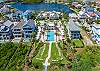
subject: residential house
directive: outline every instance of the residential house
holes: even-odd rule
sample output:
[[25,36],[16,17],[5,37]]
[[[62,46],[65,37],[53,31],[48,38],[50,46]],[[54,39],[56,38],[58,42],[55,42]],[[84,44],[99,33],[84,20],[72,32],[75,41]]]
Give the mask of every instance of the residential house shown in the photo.
[[95,8],[91,7],[86,7],[85,10],[87,13],[91,13],[95,12]]
[[24,13],[24,17],[28,19],[28,20],[31,19],[32,15],[32,10],[26,10]]
[[69,13],[69,17],[72,19],[78,19],[78,16],[74,13],[70,14]]
[[1,9],[0,7],[0,12],[6,13],[10,13],[10,10],[8,6],[6,5],[4,5]]
[[72,4],[71,5],[75,7],[78,5],[78,2],[72,2]]
[[80,33],[80,29],[72,19],[70,19],[69,22],[69,28],[68,32],[71,39],[80,39],[80,35],[81,37]]
[[96,3],[100,4],[100,0],[95,0]]
[[100,44],[100,24],[94,24],[92,27],[92,39],[96,41],[97,44]]
[[19,10],[18,10],[16,11],[15,12],[11,14],[11,20],[16,21],[21,21],[19,20],[23,18],[23,17],[22,13],[23,15],[23,12]]
[[47,17],[47,13],[41,12],[40,14],[39,12],[38,19],[44,20],[42,19],[45,19]]
[[35,26],[36,28],[35,23],[33,20],[30,19],[26,22],[25,23],[23,26],[23,31],[24,37],[25,39],[30,38],[31,33],[34,31],[35,31]]
[[54,12],[53,12],[49,15],[50,19],[57,20],[60,18],[59,14],[58,14]]
[[100,20],[100,12],[95,13],[97,14],[97,20]]
[[12,34],[13,36],[11,28],[14,26],[13,22],[12,22],[9,20],[7,20],[7,21],[0,25],[0,40],[7,40],[12,39]]
[[81,11],[80,11],[78,15],[78,19],[81,21],[85,21],[86,17],[87,19],[87,14],[85,12]]
[[85,10],[85,14],[86,12],[87,16],[95,20],[97,17],[96,12],[96,8],[90,7],[86,7]]

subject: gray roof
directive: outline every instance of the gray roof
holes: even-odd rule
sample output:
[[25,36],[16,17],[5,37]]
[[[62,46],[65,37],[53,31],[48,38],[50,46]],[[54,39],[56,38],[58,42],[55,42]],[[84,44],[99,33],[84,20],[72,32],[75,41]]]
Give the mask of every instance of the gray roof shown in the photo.
[[32,10],[26,10],[24,13],[26,14],[31,13],[32,13]]
[[14,23],[9,20],[7,20],[7,21],[2,24],[9,27]]
[[73,20],[70,20],[69,23],[69,30],[72,31],[80,31],[80,29]]
[[28,25],[33,28],[35,27],[35,22],[31,19],[30,19],[24,24],[25,25],[23,26]]
[[16,13],[14,14],[19,14],[24,13],[22,11],[18,10],[14,12]]
[[17,25],[12,28],[14,29],[19,28],[17,29],[22,29],[23,25],[23,23],[18,23]]
[[23,27],[24,21],[22,19],[21,21],[16,23],[12,28],[13,29],[17,29],[15,28],[19,29],[22,29]]

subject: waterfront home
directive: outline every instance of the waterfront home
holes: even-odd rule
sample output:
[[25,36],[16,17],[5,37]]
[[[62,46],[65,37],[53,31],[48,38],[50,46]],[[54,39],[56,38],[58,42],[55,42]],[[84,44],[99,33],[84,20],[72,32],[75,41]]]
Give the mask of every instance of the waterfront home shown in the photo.
[[86,21],[87,16],[84,12],[84,14],[79,15],[78,20],[82,22],[84,24]]
[[15,21],[20,21],[18,20],[22,19],[23,15],[22,16],[23,12],[22,11],[18,10],[11,14],[12,16],[12,18],[11,19]]
[[100,44],[100,24],[94,24],[92,27],[92,39],[96,41],[97,44]]
[[33,20],[29,19],[28,21],[24,23],[23,27],[23,31],[24,37],[25,39],[30,38],[32,32],[35,31],[36,25],[35,27],[35,22]]
[[71,39],[80,39],[80,29],[72,19],[70,19],[69,22],[69,27],[68,32]]
[[27,20],[31,19],[32,15],[32,10],[26,10],[24,13],[25,18],[29,19]]
[[93,18],[95,20],[97,16],[96,17],[96,13],[88,13],[89,17]]
[[60,15],[54,12],[52,12],[51,14],[50,12],[49,18],[53,20],[58,20],[60,16],[58,16]]
[[74,13],[70,14],[69,13],[69,17],[72,19],[78,19],[78,16]]
[[80,11],[78,15],[78,19],[81,20],[85,20],[87,18],[87,14],[83,11]]
[[0,9],[5,5],[2,3],[0,3]]
[[86,7],[85,10],[87,13],[92,13],[96,12],[96,9],[92,7]]
[[100,4],[100,0],[96,0],[94,1],[98,4]]
[[97,20],[100,20],[100,12],[95,13],[97,14]]
[[76,8],[81,9],[82,5],[80,4],[79,4],[75,6]]
[[53,20],[58,20],[61,16],[60,17],[60,12],[41,12],[38,16],[39,19],[46,19],[47,18]]
[[46,18],[47,17],[47,13],[42,12],[38,14],[37,18],[42,20]]
[[72,4],[71,5],[75,7],[78,5],[78,2],[72,2]]
[[11,28],[14,26],[13,22],[12,22],[9,20],[8,20],[1,25],[0,26],[0,40],[7,40],[12,39],[12,34],[13,36]]
[[7,13],[11,12],[10,11],[9,7],[6,5],[4,5],[1,9],[0,7],[0,12]]

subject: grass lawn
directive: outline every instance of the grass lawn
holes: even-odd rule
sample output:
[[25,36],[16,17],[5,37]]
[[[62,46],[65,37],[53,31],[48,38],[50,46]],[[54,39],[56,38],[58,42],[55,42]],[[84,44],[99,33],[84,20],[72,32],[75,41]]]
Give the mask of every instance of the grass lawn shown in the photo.
[[96,24],[100,24],[100,20],[96,20],[95,22]]
[[45,50],[44,48],[42,55],[41,53],[42,56],[40,57],[45,60],[48,56],[49,44],[46,44],[45,46]]
[[83,44],[81,40],[77,39],[73,39],[72,42],[75,46],[76,47],[83,47]]
[[56,43],[52,43],[51,48],[51,60],[53,61],[57,61],[61,59],[61,57],[59,55],[58,49],[56,47]]
[[32,63],[35,64],[39,64],[39,63],[43,65],[43,63],[44,63],[46,58],[48,55],[48,51],[49,47],[47,42],[44,46],[45,47],[41,47],[37,55],[32,59]]
[[5,4],[16,4],[16,2],[8,2]]

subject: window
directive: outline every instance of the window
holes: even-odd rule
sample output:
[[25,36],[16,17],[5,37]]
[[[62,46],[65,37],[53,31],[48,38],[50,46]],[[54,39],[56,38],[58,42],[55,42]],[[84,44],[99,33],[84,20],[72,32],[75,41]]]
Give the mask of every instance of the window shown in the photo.
[[17,37],[17,35],[14,36]]
[[2,40],[2,37],[0,37],[0,40]]
[[27,35],[26,34],[26,38],[29,38],[31,36]]
[[21,35],[18,35],[18,37],[21,37]]

